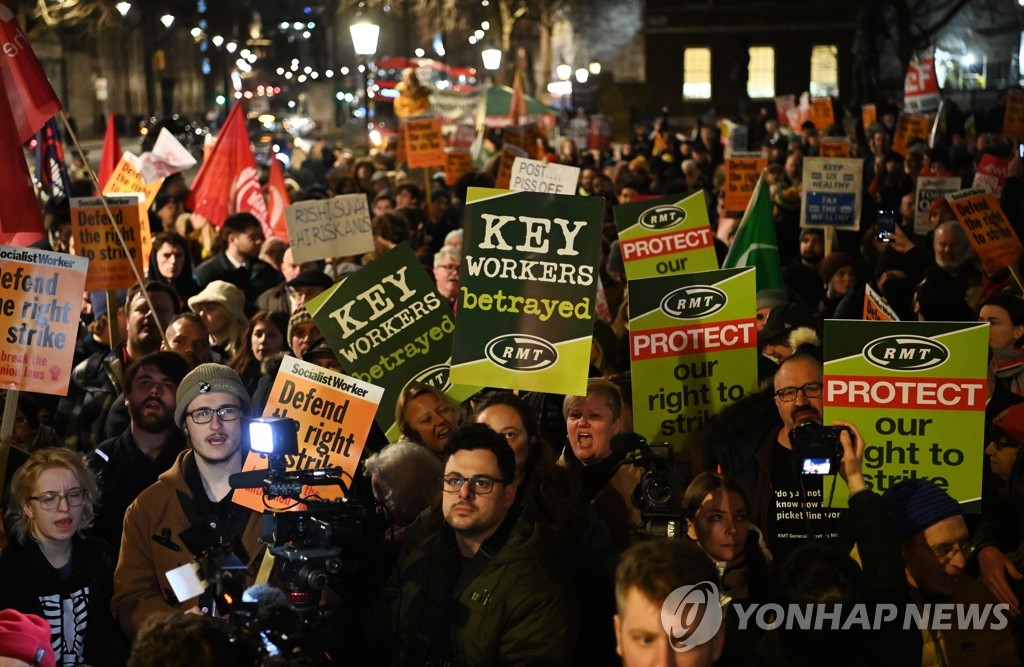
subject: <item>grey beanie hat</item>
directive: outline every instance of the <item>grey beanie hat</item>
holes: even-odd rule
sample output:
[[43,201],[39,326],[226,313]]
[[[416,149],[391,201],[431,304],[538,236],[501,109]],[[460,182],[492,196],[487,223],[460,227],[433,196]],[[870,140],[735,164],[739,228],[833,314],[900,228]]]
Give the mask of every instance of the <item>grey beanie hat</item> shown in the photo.
[[216,363],[206,363],[198,366],[189,373],[185,377],[178,386],[176,394],[175,423],[184,430],[184,421],[186,412],[190,403],[201,394],[220,392],[231,394],[237,397],[240,401],[243,412],[247,414],[250,409],[250,398],[237,373],[225,365]]

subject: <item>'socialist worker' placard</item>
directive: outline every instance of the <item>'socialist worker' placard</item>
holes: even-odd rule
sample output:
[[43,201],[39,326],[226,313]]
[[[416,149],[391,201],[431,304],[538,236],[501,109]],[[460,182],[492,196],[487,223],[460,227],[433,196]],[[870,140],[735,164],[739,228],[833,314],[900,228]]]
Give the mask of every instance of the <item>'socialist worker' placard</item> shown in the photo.
[[[346,373],[383,388],[387,404],[393,406],[408,382],[415,381],[439,388],[459,403],[477,391],[477,386],[453,387],[449,380],[449,367],[455,323],[450,306],[441,296],[407,243],[402,243],[378,258],[334,287],[307,303],[307,308]],[[393,410],[383,410],[377,416],[377,423],[393,442],[399,435]]]
[[757,345],[755,282],[756,271],[751,267],[630,281],[630,353],[633,384],[634,428],[650,442],[670,442],[677,452],[687,447],[706,426],[709,420],[726,406],[739,400],[756,387]]
[[357,255],[373,250],[370,216],[366,196],[362,194],[341,195],[328,199],[298,202],[286,207],[286,219],[291,246],[295,262],[313,261],[330,257]]
[[0,379],[0,388],[22,390],[62,396],[67,394],[78,327],[81,301],[85,285],[88,262],[86,258],[39,250],[0,245]]
[[861,189],[863,162],[859,159],[819,158],[805,158],[803,165],[803,173],[801,200],[801,227],[831,227],[838,230],[859,230],[861,209]]
[[457,309],[459,325],[453,338],[452,382],[565,394],[585,393],[595,310],[603,208],[602,198],[470,188],[464,220],[464,257],[460,269],[460,284]]
[[745,211],[762,172],[767,165],[767,159],[756,155],[752,156],[745,154],[740,156],[736,155],[730,157],[725,160],[725,205],[728,212],[741,216]]
[[72,230],[75,244],[74,253],[89,259],[88,275],[85,287],[86,291],[125,289],[136,282],[130,262],[134,261],[141,275],[143,271],[139,217],[139,201],[137,196],[105,197],[107,203],[122,233],[130,255],[126,255],[100,198],[71,198]]
[[[372,423],[383,393],[380,387],[286,355],[275,379],[263,417],[285,417],[296,420],[299,451],[298,455],[286,458],[287,470],[319,470],[335,467],[343,469],[343,481],[350,487]],[[300,508],[291,500],[270,501],[265,505],[262,489],[237,489],[233,497],[234,502],[258,511]],[[324,500],[344,497],[341,489],[337,484],[303,488],[303,497],[318,496]],[[265,455],[250,451],[243,466],[243,471],[267,469],[270,465]]]
[[986,273],[991,275],[1008,266],[1015,266],[1022,251],[1022,246],[1020,241],[1002,210],[998,200],[992,193],[982,189],[975,188],[957,192],[945,196],[960,224],[966,233],[971,245],[981,260]]
[[706,203],[702,191],[681,199],[678,195],[617,206],[613,210],[620,241],[620,247],[628,280],[658,276],[714,270],[719,268],[714,247],[714,236],[710,228]]
[[[905,479],[929,479],[947,491],[952,497],[976,511],[980,509],[987,374],[988,325],[975,323],[875,322],[830,320],[825,322],[824,421],[829,424],[838,419],[854,423],[865,438],[864,476],[869,486],[879,494]],[[847,506],[846,486],[840,482],[836,485],[833,507]]]

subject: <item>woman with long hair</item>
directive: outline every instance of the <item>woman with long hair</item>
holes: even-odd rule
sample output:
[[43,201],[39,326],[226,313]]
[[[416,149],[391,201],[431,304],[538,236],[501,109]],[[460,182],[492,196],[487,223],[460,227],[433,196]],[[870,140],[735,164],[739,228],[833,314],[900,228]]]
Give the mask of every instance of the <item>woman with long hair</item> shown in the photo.
[[243,337],[240,348],[227,364],[238,374],[250,395],[254,395],[262,374],[261,369],[262,362],[270,356],[287,349],[288,317],[282,312],[262,310],[252,317]]
[[94,518],[94,505],[99,499],[95,476],[80,453],[62,448],[46,448],[33,453],[14,475],[10,485],[5,525],[12,542],[0,552],[0,607],[38,615],[50,623],[53,648],[58,665],[123,665],[127,658],[128,647],[110,612],[116,553],[106,542],[85,535]]

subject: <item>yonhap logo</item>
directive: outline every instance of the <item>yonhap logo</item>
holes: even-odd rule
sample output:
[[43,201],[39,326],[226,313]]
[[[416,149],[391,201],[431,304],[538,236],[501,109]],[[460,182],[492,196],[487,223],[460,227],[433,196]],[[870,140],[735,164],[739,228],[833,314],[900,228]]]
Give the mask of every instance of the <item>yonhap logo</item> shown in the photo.
[[655,230],[661,230],[673,227],[680,223],[685,219],[686,215],[685,211],[674,206],[666,205],[651,208],[643,212],[639,218],[639,224],[646,229]]
[[945,363],[950,357],[949,350],[942,344],[929,338],[912,335],[892,335],[870,341],[863,349],[863,356],[874,365],[888,370],[909,372],[936,368]]
[[539,337],[525,334],[506,334],[495,338],[488,342],[484,350],[487,358],[499,366],[512,370],[525,371],[533,371],[545,369],[556,363],[558,358],[558,353],[555,347],[547,341]]
[[683,586],[674,590],[665,600],[661,609],[661,624],[668,636],[673,650],[680,653],[689,651],[710,641],[720,629],[723,617],[718,588],[714,582],[703,581],[695,585]]
[[674,290],[665,296],[660,305],[660,309],[668,316],[677,319],[696,319],[708,316],[724,308],[728,301],[726,293],[714,287],[701,285],[684,287]]

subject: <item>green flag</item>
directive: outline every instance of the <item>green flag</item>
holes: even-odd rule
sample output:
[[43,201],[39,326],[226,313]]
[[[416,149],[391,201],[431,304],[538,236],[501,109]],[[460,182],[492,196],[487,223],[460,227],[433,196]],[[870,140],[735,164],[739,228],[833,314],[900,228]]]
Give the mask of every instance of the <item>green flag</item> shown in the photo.
[[756,289],[783,289],[781,266],[769,192],[762,172],[730,249],[721,268],[733,268],[756,267]]

